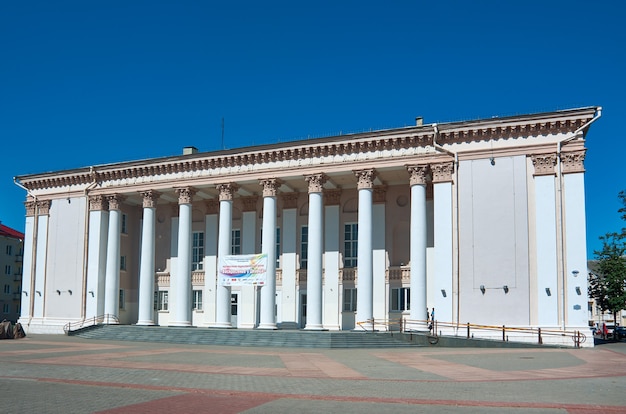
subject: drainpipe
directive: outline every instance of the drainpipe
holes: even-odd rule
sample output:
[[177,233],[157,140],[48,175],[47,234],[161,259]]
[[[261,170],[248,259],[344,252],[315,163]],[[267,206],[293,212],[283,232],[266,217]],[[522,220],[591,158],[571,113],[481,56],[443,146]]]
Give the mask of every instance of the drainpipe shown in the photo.
[[561,270],[562,285],[561,287],[562,329],[566,330],[566,306],[565,301],[566,297],[565,292],[567,276],[566,269],[565,235],[564,222],[564,216],[563,181],[561,154],[563,145],[575,139],[583,138],[583,131],[587,128],[594,122],[602,116],[602,107],[596,107],[596,111],[592,119],[574,131],[571,135],[557,142],[557,176],[558,174],[557,185],[558,199],[560,204],[558,213],[559,213],[560,232]]
[[27,325],[28,327],[33,317],[35,296],[35,282],[36,260],[37,253],[36,248],[37,244],[38,224],[38,213],[37,196],[33,194],[30,190],[23,185],[14,176],[13,180],[15,185],[26,191],[28,195],[32,197],[35,204],[34,209],[33,234],[31,250],[31,260],[30,279],[31,291],[29,305],[29,319]]
[[460,258],[459,245],[460,241],[459,230],[459,209],[458,205],[459,199],[458,171],[459,165],[458,153],[446,149],[436,142],[439,135],[438,124],[433,122],[432,126],[434,134],[432,143],[433,147],[437,150],[453,156],[454,158],[454,176],[455,198],[453,205],[455,210],[454,215],[456,223],[453,223],[455,230],[454,234],[456,246],[452,247],[456,249],[456,263],[454,263],[456,270],[456,319],[457,331],[460,321],[460,294],[459,296],[460,288]]

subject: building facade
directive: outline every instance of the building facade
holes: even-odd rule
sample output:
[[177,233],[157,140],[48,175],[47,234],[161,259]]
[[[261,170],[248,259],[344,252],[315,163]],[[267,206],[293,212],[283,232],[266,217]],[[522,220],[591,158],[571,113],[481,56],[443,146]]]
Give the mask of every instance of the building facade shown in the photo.
[[0,285],[3,289],[0,292],[0,321],[6,320],[16,323],[21,314],[20,309],[23,293],[21,288],[22,276],[24,234],[0,223]]
[[[435,319],[451,325],[469,323],[588,331],[586,270],[584,175],[585,137],[591,124],[600,116],[600,108],[590,107],[546,113],[443,124],[423,124],[420,119],[410,127],[205,153],[188,146],[182,155],[18,177],[16,182],[27,191],[23,291],[29,292],[19,320],[29,332],[62,332],[63,324],[101,315],[114,315],[123,324],[271,329],[303,328],[313,330],[386,329],[386,322],[402,317],[409,328],[422,329],[427,310],[436,309]],[[223,286],[216,273],[219,256],[267,252],[269,277],[265,286]]]

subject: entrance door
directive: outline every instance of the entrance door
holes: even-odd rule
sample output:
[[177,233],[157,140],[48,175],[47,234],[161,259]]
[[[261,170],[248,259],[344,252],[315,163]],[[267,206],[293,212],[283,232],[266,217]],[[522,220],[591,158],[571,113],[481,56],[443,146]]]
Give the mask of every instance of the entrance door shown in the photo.
[[307,304],[307,297],[306,293],[301,293],[300,298],[300,328],[305,328],[306,326]]
[[238,327],[238,306],[239,292],[232,292],[231,295],[231,325],[234,327]]

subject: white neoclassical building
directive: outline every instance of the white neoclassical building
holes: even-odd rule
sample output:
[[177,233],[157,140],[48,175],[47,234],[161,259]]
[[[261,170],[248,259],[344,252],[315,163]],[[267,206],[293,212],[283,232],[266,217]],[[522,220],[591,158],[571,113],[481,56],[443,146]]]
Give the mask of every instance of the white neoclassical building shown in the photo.
[[[545,113],[426,125],[418,117],[416,126],[203,153],[187,146],[182,155],[16,177],[16,183],[27,191],[21,322],[28,332],[61,333],[65,323],[111,314],[123,324],[271,329],[347,330],[365,328],[385,329],[385,322],[402,317],[413,327],[420,327],[428,308],[443,325],[472,323],[588,332],[584,176],[585,137],[591,124],[600,116],[601,108],[589,107]],[[267,283],[261,286],[223,286],[216,268],[219,256],[260,253],[269,255]]]

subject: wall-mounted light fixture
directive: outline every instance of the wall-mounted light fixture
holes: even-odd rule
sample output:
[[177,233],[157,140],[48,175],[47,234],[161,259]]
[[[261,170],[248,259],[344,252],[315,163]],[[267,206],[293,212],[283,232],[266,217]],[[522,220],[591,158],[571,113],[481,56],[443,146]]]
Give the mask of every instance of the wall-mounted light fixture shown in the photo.
[[57,294],[60,295],[61,293],[61,291],[60,290],[56,290]]
[[503,288],[505,294],[507,294],[509,292],[509,288],[508,285],[504,285]]
[[579,273],[579,271],[577,270],[573,270],[572,273],[574,277],[577,277]]
[[27,296],[28,296],[28,292],[26,291],[22,291],[22,293],[23,293]]
[[71,295],[72,295],[72,290],[68,290],[67,292]]
[[545,288],[545,289],[547,296],[551,296],[551,291],[549,287]]
[[580,286],[576,286],[575,289],[575,290],[577,294],[577,295],[581,295],[581,290]]
[[445,289],[441,289],[442,296],[445,298],[446,296],[447,298],[447,294]]
[[94,291],[90,291],[87,293],[91,294],[92,297],[94,297]]
[[41,292],[40,291],[36,291],[37,295],[40,296],[41,296]]
[[485,293],[485,289],[486,290],[484,285],[480,285],[480,290],[484,296]]

